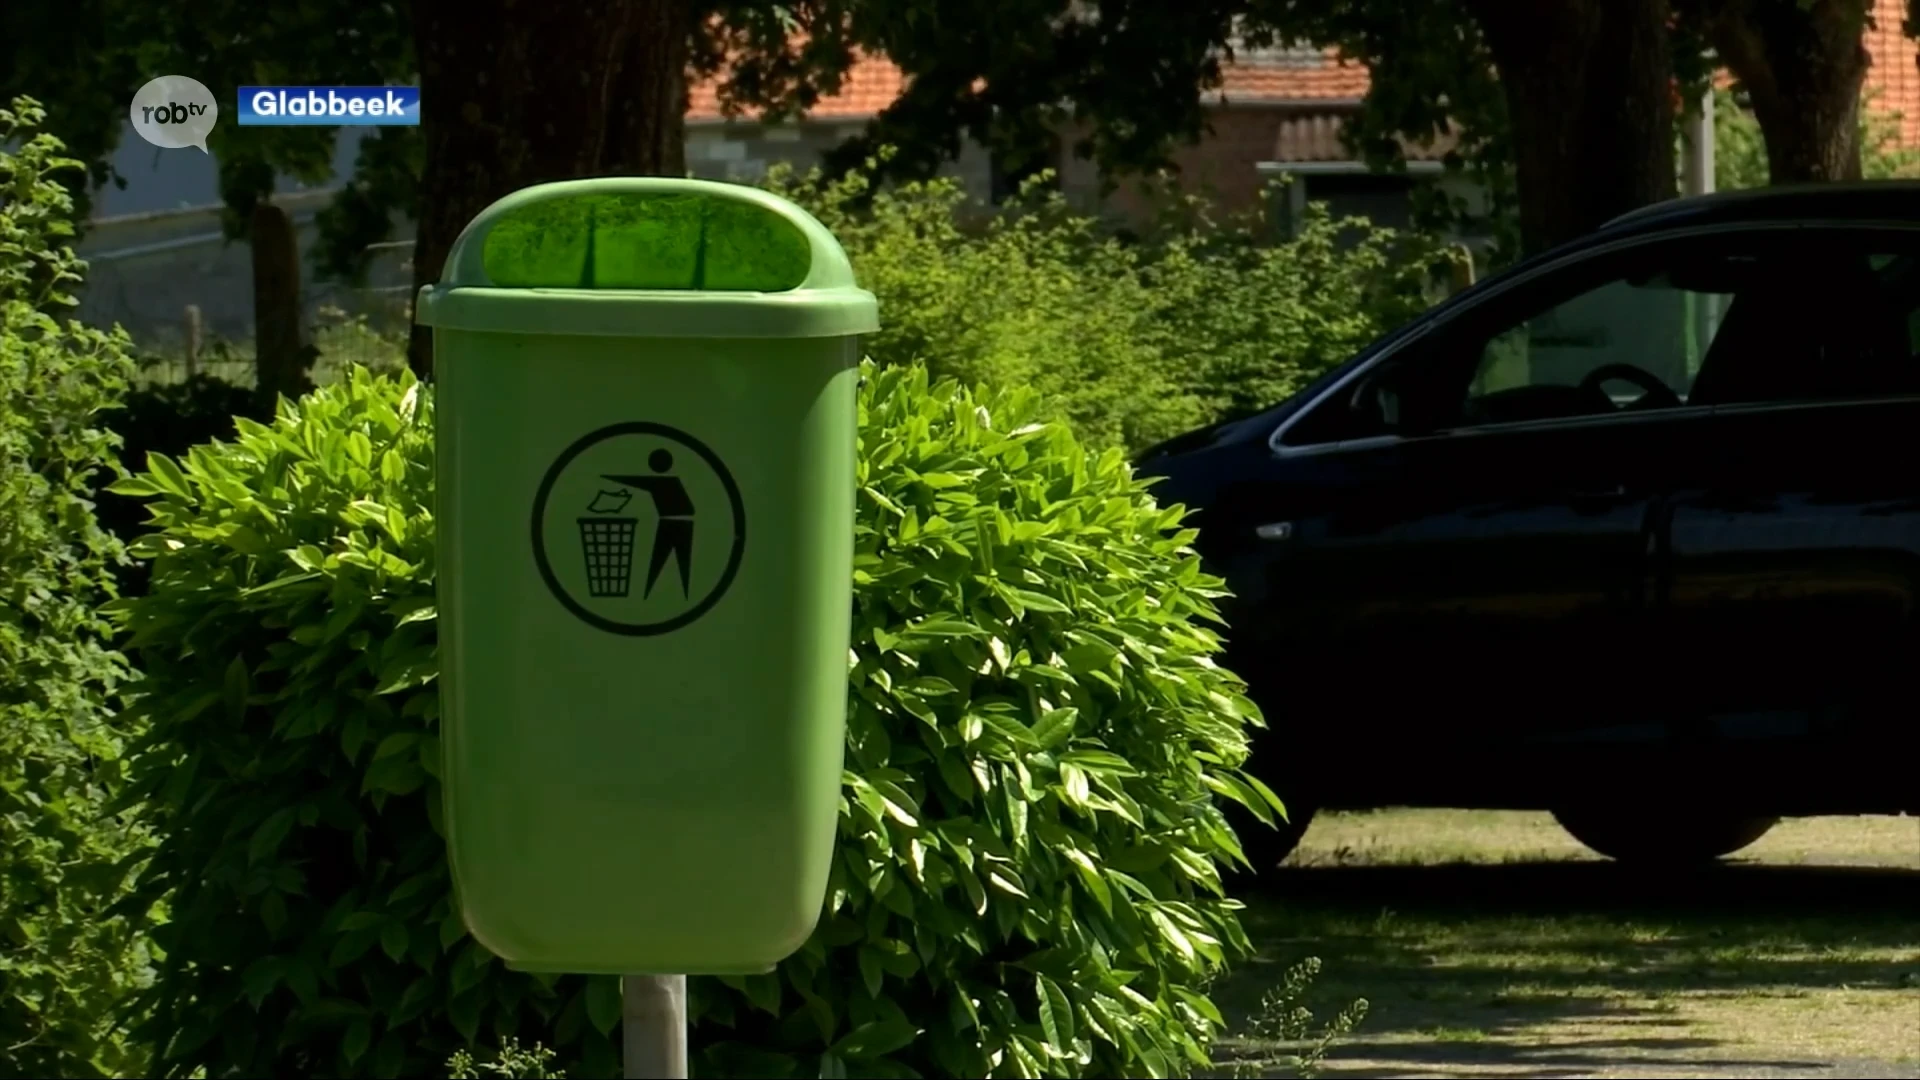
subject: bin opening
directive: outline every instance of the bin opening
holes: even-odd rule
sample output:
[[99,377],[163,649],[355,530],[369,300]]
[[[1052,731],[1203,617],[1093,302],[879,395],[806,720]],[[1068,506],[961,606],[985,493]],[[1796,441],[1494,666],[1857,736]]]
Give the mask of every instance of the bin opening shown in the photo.
[[784,292],[801,287],[811,270],[812,250],[800,226],[763,205],[699,192],[603,192],[572,195],[530,203],[507,212],[491,224],[484,242],[482,265],[492,286],[530,288]]

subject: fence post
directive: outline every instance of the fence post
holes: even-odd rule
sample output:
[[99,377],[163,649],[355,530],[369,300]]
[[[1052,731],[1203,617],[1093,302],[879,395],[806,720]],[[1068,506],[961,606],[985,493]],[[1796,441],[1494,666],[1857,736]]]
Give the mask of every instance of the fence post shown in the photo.
[[249,224],[252,263],[257,389],[264,407],[270,409],[277,395],[296,397],[311,388],[307,370],[310,362],[302,343],[298,238],[291,219],[284,209],[263,199],[255,205]]
[[187,377],[191,381],[199,372],[199,363],[204,331],[202,313],[199,305],[187,304],[184,310],[185,365]]

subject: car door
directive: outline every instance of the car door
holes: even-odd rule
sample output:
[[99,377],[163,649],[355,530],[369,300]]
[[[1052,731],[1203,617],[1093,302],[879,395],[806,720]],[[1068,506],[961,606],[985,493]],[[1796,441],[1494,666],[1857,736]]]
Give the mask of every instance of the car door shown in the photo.
[[1280,431],[1256,475],[1219,502],[1204,529],[1233,533],[1228,580],[1241,595],[1234,630],[1234,661],[1270,702],[1308,718],[1288,731],[1303,759],[1344,761],[1329,802],[1550,806],[1593,775],[1579,766],[1660,738],[1658,682],[1665,664],[1647,633],[1667,462],[1708,416],[1679,398],[1701,342],[1694,296],[1662,282],[1659,261],[1683,250],[1654,246],[1557,269],[1466,311],[1307,411]]
[[1911,771],[1920,751],[1912,676],[1920,651],[1915,615],[1920,586],[1920,359],[1920,244],[1911,232],[1836,233],[1798,239],[1736,300],[1695,388],[1695,400],[1714,408],[1709,434],[1675,462],[1677,484],[1671,500],[1672,560],[1658,590],[1668,608],[1669,650],[1686,669],[1687,738],[1699,751],[1698,783],[1724,800],[1761,801],[1806,812],[1887,812],[1920,807]]

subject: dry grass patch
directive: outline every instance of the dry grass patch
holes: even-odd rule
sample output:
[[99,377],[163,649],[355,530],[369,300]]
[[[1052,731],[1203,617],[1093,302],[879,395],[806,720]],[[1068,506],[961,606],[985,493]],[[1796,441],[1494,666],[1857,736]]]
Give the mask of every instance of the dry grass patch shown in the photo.
[[[1262,954],[1218,991],[1230,1015],[1248,1015],[1275,971],[1310,954],[1326,962],[1308,1004],[1326,1014],[1359,997],[1372,1005],[1366,1021],[1325,1063],[1325,1076],[1789,1076],[1836,1075],[1920,1076],[1920,821],[1910,818],[1829,818],[1788,821],[1733,863],[1697,873],[1647,875],[1588,854],[1541,814],[1397,810],[1328,816],[1316,822],[1300,852],[1250,903],[1248,924]],[[1283,1048],[1242,1040],[1225,1053],[1259,1076]]]

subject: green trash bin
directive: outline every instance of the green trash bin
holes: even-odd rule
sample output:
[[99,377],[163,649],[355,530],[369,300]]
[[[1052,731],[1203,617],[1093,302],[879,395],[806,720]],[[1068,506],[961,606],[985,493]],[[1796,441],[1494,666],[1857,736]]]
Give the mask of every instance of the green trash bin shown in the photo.
[[833,847],[843,754],[851,579],[858,334],[877,329],[875,298],[857,287],[842,248],[824,227],[792,203],[749,187],[676,179],[621,178],[546,184],[515,193],[483,211],[453,244],[440,283],[421,290],[416,318],[434,329],[444,825],[458,902],[473,936],[517,969],[577,973],[731,973],[765,971],[805,942],[821,909]]

